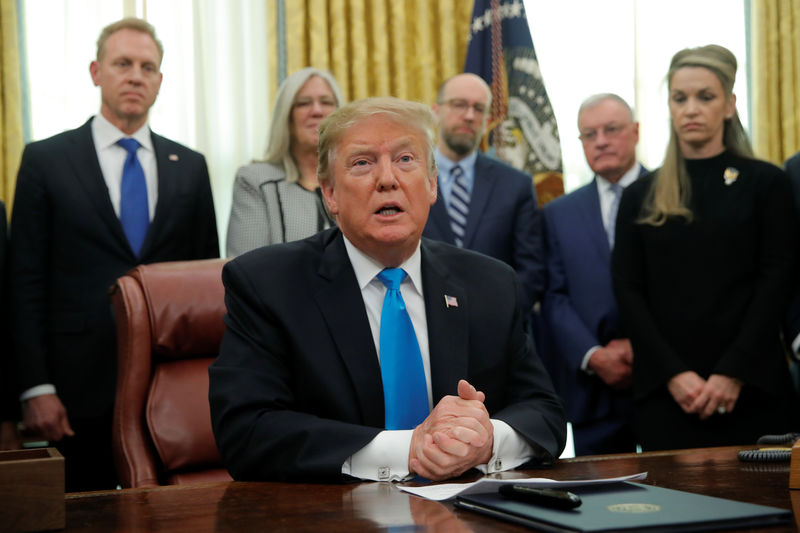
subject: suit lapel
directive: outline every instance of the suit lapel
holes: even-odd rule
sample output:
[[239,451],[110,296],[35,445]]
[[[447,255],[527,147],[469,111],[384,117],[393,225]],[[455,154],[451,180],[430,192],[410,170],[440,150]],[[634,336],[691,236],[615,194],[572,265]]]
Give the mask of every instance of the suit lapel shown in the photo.
[[[468,311],[470,303],[463,286],[449,276],[447,268],[438,258],[430,245],[431,241],[423,240],[422,249],[421,265],[429,341],[432,395],[434,406],[446,394],[456,395],[458,379],[466,379],[468,370]],[[458,307],[445,304],[445,296],[454,297]]]
[[474,237],[481,220],[484,211],[497,181],[497,177],[493,174],[492,169],[493,163],[490,158],[479,153],[475,163],[473,189],[471,194],[469,210],[467,220],[467,225],[465,229],[464,248],[471,248],[473,243]]
[[439,188],[436,202],[431,206],[428,223],[434,225],[438,231],[437,235],[441,236],[441,240],[451,244],[455,243],[454,235],[450,225],[450,218],[446,208],[446,204],[440,189]]
[[140,257],[145,257],[150,250],[155,247],[158,237],[162,234],[170,216],[177,192],[177,182],[181,177],[179,171],[181,164],[176,153],[169,153],[169,146],[165,139],[151,131],[151,135],[157,167],[158,183],[158,197],[153,219],[149,227],[141,250]]
[[593,244],[597,249],[604,262],[610,261],[610,250],[607,233],[606,233],[601,211],[599,195],[597,188],[597,177],[593,181],[583,188],[580,196],[579,211],[584,220],[582,226],[586,228],[586,232]]
[[97,156],[97,152],[93,139],[90,119],[81,127],[74,131],[74,135],[70,137],[70,149],[66,151],[68,159],[78,182],[94,206],[96,212],[108,227],[114,237],[114,242],[120,247],[119,252],[133,255],[119,220],[112,205],[106,183],[103,176]]
[[385,425],[382,381],[378,358],[365,308],[359,287],[345,248],[342,234],[336,229],[333,236],[328,242],[323,253],[322,261],[318,272],[323,281],[322,285],[315,295],[316,301],[340,355],[352,379],[353,388],[365,425],[380,427]]

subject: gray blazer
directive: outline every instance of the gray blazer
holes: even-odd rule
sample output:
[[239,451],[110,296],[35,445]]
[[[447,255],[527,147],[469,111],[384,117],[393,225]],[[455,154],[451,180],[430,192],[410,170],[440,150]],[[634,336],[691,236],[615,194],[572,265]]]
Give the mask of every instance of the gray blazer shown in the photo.
[[228,257],[233,257],[262,246],[303,239],[329,227],[333,224],[326,212],[319,192],[309,191],[298,184],[288,182],[282,166],[264,162],[255,162],[238,169],[234,184],[231,212],[228,226],[226,250]]

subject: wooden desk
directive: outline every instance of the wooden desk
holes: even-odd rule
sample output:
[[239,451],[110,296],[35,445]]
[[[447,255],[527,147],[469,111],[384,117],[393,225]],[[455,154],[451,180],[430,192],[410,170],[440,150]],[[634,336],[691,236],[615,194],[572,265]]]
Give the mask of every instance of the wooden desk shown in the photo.
[[[454,510],[451,501],[443,504],[411,496],[386,483],[362,483],[339,485],[231,482],[103,492],[68,494],[66,498],[66,532],[180,532],[193,533],[214,532],[289,531],[293,533],[312,531],[364,533],[382,531],[421,531],[440,533],[520,532],[530,530],[463,510]],[[619,476],[647,471],[649,484],[790,509],[795,505],[795,516],[800,515],[800,492],[788,490],[789,465],[742,463],[736,457],[737,447],[726,447],[641,454],[583,457],[558,462],[554,468],[503,473],[502,477],[544,477],[561,480]],[[769,532],[797,531],[796,525],[763,529]]]

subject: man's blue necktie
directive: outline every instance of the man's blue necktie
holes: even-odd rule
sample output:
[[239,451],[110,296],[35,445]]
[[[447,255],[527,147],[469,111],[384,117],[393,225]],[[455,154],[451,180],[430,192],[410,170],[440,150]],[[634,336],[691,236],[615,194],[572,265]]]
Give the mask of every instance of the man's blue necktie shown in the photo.
[[385,406],[385,429],[390,430],[413,429],[428,416],[428,399],[426,381],[419,347],[413,326],[400,291],[401,284],[407,273],[399,268],[386,268],[377,276],[387,289],[383,304],[380,325],[380,363],[383,383]]
[[143,169],[137,157],[137,150],[139,146],[139,142],[131,138],[124,138],[116,142],[128,152],[123,168],[121,186],[120,219],[124,232],[135,255],[139,256],[149,224],[149,214],[147,188]]

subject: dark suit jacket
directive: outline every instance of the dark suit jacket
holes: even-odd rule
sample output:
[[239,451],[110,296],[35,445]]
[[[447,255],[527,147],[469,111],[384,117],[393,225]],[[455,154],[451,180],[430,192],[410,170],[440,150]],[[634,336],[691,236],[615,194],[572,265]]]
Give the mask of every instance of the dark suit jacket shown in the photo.
[[[340,480],[343,461],[372,440],[384,428],[384,402],[379,362],[361,293],[339,230],[334,228],[301,241],[261,248],[232,260],[223,271],[227,303],[226,331],[218,358],[210,367],[210,398],[213,429],[224,463],[236,479],[264,480],[313,478]],[[505,421],[544,454],[557,458],[565,443],[565,421],[561,405],[523,327],[523,317],[517,300],[518,279],[507,265],[478,254],[423,238],[421,260],[429,339],[433,404],[446,395],[457,395],[457,380],[465,378],[486,394],[486,407],[492,417]],[[455,296],[458,307],[445,307],[444,295]]]
[[[800,332],[800,279],[796,276],[795,282],[798,286],[795,290],[795,295],[790,304],[785,321],[784,331],[785,339],[791,349],[791,344]],[[790,179],[796,208],[798,213],[800,213],[800,151],[785,162],[785,170]]]
[[0,422],[7,420],[17,420],[19,416],[19,405],[16,399],[16,389],[14,385],[13,370],[11,358],[11,352],[8,348],[8,305],[7,298],[8,294],[7,271],[8,248],[7,243],[7,217],[4,203],[0,200],[0,338],[5,339],[6,347],[0,351]]
[[568,419],[576,424],[629,414],[631,409],[630,391],[614,391],[596,376],[592,376],[581,370],[581,363],[588,350],[595,345],[603,346],[613,339],[625,337],[619,320],[611,275],[611,254],[607,235],[603,223],[596,179],[588,184],[547,204],[543,210],[543,222],[547,254],[547,288],[540,313],[550,336],[551,353],[544,360],[553,378],[556,389],[565,403]]
[[151,134],[158,167],[158,199],[155,213],[139,258],[132,252],[111,203],[93,143],[90,120],[81,127],[26,146],[23,154],[18,177],[11,227],[11,260],[10,264],[13,341],[20,391],[44,383],[53,383],[71,417],[94,416],[109,411],[113,404],[116,378],[116,351],[114,326],[107,292],[117,278],[139,263],[219,257],[215,216],[207,167],[203,156],[161,136]]
[[[544,290],[545,271],[541,229],[534,185],[530,176],[504,163],[479,153],[475,165],[475,177],[465,231],[464,247],[491,256],[508,264],[518,273],[525,297],[523,304],[529,310],[541,297]],[[455,244],[445,203],[440,192],[438,201],[432,207],[423,235],[429,238]]]

